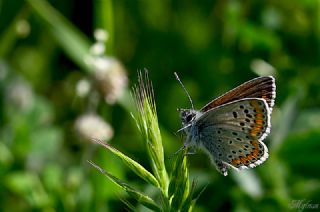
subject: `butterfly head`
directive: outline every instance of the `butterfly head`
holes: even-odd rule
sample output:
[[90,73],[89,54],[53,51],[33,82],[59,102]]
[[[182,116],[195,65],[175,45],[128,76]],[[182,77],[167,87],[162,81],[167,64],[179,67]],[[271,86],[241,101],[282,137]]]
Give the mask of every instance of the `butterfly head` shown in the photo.
[[198,112],[192,109],[178,109],[178,111],[180,114],[181,121],[182,123],[182,127],[186,127],[192,124],[193,121],[195,120],[198,113]]

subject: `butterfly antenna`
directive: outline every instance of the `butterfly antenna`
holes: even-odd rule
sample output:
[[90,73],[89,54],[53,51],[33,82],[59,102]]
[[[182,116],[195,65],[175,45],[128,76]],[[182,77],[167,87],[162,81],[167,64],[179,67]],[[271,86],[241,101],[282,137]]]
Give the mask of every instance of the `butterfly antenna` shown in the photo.
[[194,109],[193,103],[191,97],[188,92],[184,85],[180,79],[177,73],[175,71],[174,74],[176,78],[179,82],[183,88],[188,97],[191,104],[193,111]]

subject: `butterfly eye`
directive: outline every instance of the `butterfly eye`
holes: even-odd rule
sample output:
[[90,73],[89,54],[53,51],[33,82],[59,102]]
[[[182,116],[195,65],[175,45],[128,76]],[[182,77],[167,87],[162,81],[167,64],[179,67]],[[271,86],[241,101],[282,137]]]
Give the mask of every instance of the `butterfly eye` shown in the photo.
[[190,114],[186,117],[186,121],[189,122],[192,120],[193,116],[194,115]]

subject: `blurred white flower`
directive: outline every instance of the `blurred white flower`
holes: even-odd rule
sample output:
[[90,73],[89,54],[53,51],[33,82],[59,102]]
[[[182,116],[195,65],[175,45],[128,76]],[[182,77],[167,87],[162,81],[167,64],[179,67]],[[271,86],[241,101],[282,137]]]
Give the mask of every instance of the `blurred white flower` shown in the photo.
[[123,95],[124,91],[128,84],[128,80],[127,77],[126,72],[121,63],[116,59],[112,57],[103,56],[95,57],[87,57],[86,63],[87,61],[91,66],[94,72],[94,77],[98,83],[98,87],[103,95],[107,103],[113,104]]
[[93,44],[90,49],[90,53],[93,55],[98,55],[96,56],[103,55],[105,52],[105,44],[102,42],[97,42]]
[[104,97],[106,102],[110,104],[114,104],[123,94],[128,84],[128,80],[126,72],[124,68],[120,62],[116,58],[104,55],[105,53],[105,42],[108,38],[108,34],[105,30],[101,29],[97,29],[94,33],[94,37],[96,38],[97,42],[92,45],[88,55],[84,59],[85,63],[89,65],[93,71],[94,76],[99,86],[97,86]]
[[7,98],[10,103],[11,104],[18,107],[23,110],[27,110],[32,107],[34,100],[33,92],[31,86],[25,81],[21,79],[17,79],[10,83],[7,89],[6,96],[7,94]]
[[87,96],[91,88],[90,82],[86,79],[82,79],[78,81],[76,85],[76,93],[79,97],[83,97]]
[[94,58],[93,63],[92,63],[96,76],[96,77],[101,78],[106,74],[112,69],[112,64],[115,59],[110,57],[102,56],[103,57],[98,57]]
[[102,118],[95,114],[86,114],[81,116],[76,120],[75,124],[75,128],[79,135],[85,139],[97,139],[101,140],[106,141],[110,140],[113,136],[113,130],[109,123],[105,122]]
[[94,32],[94,36],[97,41],[100,42],[106,42],[109,37],[109,35],[107,31],[103,29],[96,29]]

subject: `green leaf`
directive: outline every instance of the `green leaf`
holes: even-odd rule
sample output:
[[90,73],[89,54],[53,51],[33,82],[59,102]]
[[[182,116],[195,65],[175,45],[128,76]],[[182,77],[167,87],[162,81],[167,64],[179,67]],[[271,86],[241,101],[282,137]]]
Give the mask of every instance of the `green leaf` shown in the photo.
[[194,207],[196,202],[204,191],[206,189],[207,185],[203,187],[203,188],[195,198],[193,198],[196,185],[196,182],[194,181],[193,180],[192,184],[189,194],[187,198],[184,202],[181,209],[182,212],[185,211],[192,211]]
[[118,185],[128,193],[131,197],[135,199],[140,203],[149,208],[155,211],[161,211],[161,210],[155,202],[148,196],[135,189],[126,183],[114,176],[110,173],[104,170],[91,161],[88,161],[92,166],[98,170],[107,177],[113,182]]
[[138,212],[138,210],[128,201],[127,200],[120,197],[119,198],[121,201],[122,202],[133,212]]
[[157,180],[153,175],[137,162],[122,153],[118,150],[103,142],[97,139],[93,139],[94,142],[102,146],[113,153],[115,155],[121,159],[125,164],[127,166],[140,177],[146,181],[147,182],[157,187],[159,187],[159,184]]
[[187,149],[183,150],[185,151],[180,151],[180,152],[177,156],[172,174],[171,173],[171,178],[169,186],[169,191],[168,191],[170,199],[172,196],[172,208],[176,210],[177,210],[181,209],[182,205],[187,198],[190,194],[190,188],[189,177],[187,167],[187,160],[186,156],[187,152]]

